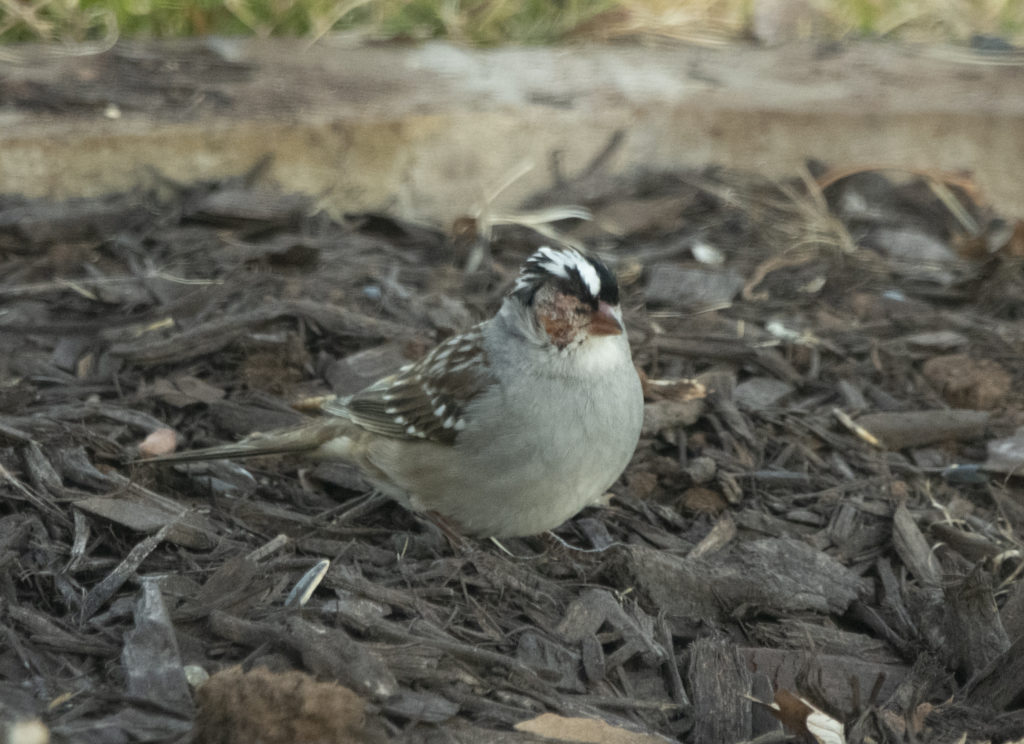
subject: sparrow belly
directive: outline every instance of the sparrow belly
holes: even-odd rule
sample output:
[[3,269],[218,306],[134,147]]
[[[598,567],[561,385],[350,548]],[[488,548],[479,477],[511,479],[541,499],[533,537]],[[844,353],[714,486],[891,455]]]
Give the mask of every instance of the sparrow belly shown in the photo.
[[[564,390],[542,391],[533,400],[562,400],[556,411],[549,407],[505,407],[505,415],[494,421],[476,419],[475,429],[449,446],[428,442],[400,449],[384,441],[372,456],[409,494],[409,504],[419,511],[436,511],[470,535],[504,537],[532,535],[556,527],[588,505],[597,504],[628,463],[639,436],[642,413],[642,399],[638,381],[633,395],[611,402],[596,395],[565,399]],[[533,435],[524,438],[522,431],[530,431]]]

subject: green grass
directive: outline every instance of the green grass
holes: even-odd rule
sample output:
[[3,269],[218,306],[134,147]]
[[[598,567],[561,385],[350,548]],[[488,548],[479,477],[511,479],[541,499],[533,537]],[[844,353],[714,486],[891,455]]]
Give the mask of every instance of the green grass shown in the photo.
[[[505,43],[544,44],[575,39],[705,39],[742,38],[750,33],[756,0],[406,0],[155,0],[0,0],[0,42],[30,41],[75,42],[123,37],[162,38],[213,34],[224,35],[294,36],[314,39],[330,31],[346,30],[361,32],[372,38],[397,39],[447,38],[468,44],[489,45]],[[941,3],[930,0],[789,0],[807,7],[800,27],[809,35],[832,38],[854,35],[882,36],[918,41],[966,41],[975,32],[993,35],[1024,45],[1024,0],[951,0]]]
[[565,37],[582,23],[615,6],[613,0],[565,0],[556,3],[543,0],[412,0],[408,3],[397,0],[231,0],[222,3],[211,0],[0,0],[0,41],[84,41],[106,36],[112,26],[124,37],[162,38],[210,34],[315,37],[332,30],[360,30],[375,38],[419,39],[444,37],[480,44],[494,44],[510,41],[529,44],[550,43]]

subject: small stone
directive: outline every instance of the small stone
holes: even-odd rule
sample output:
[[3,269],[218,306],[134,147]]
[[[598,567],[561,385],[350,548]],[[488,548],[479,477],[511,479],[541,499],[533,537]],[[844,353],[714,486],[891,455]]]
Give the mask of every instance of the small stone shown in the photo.
[[186,680],[192,689],[198,688],[210,678],[208,671],[202,666],[194,664],[184,665],[183,670],[185,674]]
[[717,471],[717,464],[711,457],[695,457],[690,461],[685,471],[696,485],[704,484],[713,480]]

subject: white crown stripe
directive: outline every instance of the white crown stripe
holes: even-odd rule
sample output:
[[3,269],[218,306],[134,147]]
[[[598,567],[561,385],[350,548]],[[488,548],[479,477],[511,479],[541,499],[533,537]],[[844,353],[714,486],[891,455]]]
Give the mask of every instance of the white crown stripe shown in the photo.
[[583,282],[586,284],[592,296],[596,297],[600,295],[601,289],[601,283],[600,278],[596,270],[590,262],[584,259],[577,265],[577,269]]
[[598,296],[601,289],[600,277],[592,264],[577,251],[572,249],[555,249],[548,246],[540,247],[527,261],[514,287],[514,292],[530,286],[529,275],[541,269],[555,276],[570,279],[569,271],[574,269],[593,296]]

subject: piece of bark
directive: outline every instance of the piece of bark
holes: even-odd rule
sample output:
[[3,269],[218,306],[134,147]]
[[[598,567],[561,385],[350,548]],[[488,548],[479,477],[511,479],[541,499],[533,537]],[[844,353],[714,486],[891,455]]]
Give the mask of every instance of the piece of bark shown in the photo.
[[121,659],[126,677],[126,690],[129,696],[152,703],[167,711],[172,711],[189,721],[194,713],[192,699],[180,656],[175,630],[160,592],[159,584],[153,579],[143,579],[141,594],[135,603],[134,626],[125,636]]
[[212,402],[209,407],[211,418],[216,422],[217,426],[235,436],[245,436],[254,432],[265,431],[297,425],[308,419],[296,411],[290,409],[270,408],[263,406],[248,405],[231,400]]
[[900,503],[895,510],[893,518],[893,544],[903,562],[922,584],[929,587],[937,587],[941,581],[941,571],[926,539],[911,515],[905,504]]
[[873,635],[844,629],[815,617],[805,618],[793,617],[767,622],[753,623],[746,625],[746,636],[759,644],[774,648],[805,649],[815,654],[855,658],[866,663],[881,664],[899,664],[904,660],[887,642]]
[[233,607],[237,612],[242,612],[255,602],[257,597],[268,588],[269,580],[261,579],[259,569],[255,561],[246,556],[236,556],[225,561],[209,576],[198,591],[175,609],[174,616],[178,622],[191,622],[203,619],[215,611]]
[[753,345],[751,341],[731,338],[686,338],[655,336],[652,340],[657,348],[688,358],[701,357],[741,362],[755,362],[776,377],[793,384],[803,383],[803,376],[776,350]]
[[514,674],[534,685],[539,675],[544,677],[549,676],[546,669],[535,669],[508,655],[447,638],[434,636],[428,637],[412,633],[402,628],[399,623],[380,621],[372,626],[373,635],[384,640],[401,644],[420,644],[443,651],[446,655],[487,668],[496,668]]
[[295,616],[289,618],[284,624],[249,621],[216,609],[209,615],[210,628],[218,636],[243,645],[258,647],[269,642],[297,653],[309,671],[321,677],[334,680],[368,697],[383,699],[399,692],[398,682],[380,659],[367,645],[352,639],[339,628],[329,628],[311,623]]
[[990,490],[991,497],[997,506],[1000,514],[1019,534],[1024,532],[1024,505],[1016,498],[1005,487],[993,486]]
[[842,409],[855,413],[868,409],[868,404],[861,390],[852,382],[843,378],[837,384],[837,389],[842,399]]
[[170,521],[153,534],[136,543],[120,563],[86,594],[82,601],[79,616],[82,624],[91,618],[135,573],[143,561],[167,536],[175,523]]
[[381,711],[389,715],[396,716],[412,721],[426,723],[442,723],[453,717],[459,710],[459,705],[444,697],[435,693],[406,690],[402,690],[397,694],[390,697],[380,703]]
[[857,656],[820,653],[813,649],[799,650],[788,648],[743,647],[738,650],[751,669],[766,674],[776,689],[796,690],[803,694],[811,691],[805,687],[813,685],[816,699],[833,709],[847,712],[854,716],[861,706],[880,704],[889,699],[898,686],[909,674],[909,668],[902,664],[865,661]]
[[[41,456],[41,452],[33,441],[23,450],[26,454],[24,461],[31,477],[45,487],[33,487],[24,483],[0,462],[0,482],[5,482],[13,488],[16,494],[15,498],[27,502],[59,524],[70,526],[68,518],[55,502],[52,495],[61,494],[62,486],[52,486],[56,490],[51,492],[43,480],[56,475],[49,463]],[[39,459],[35,458],[38,453]]]
[[[648,664],[659,663],[666,653],[653,638],[652,629],[643,627],[623,607],[610,592],[602,589],[590,589],[585,591],[570,605],[557,629],[558,633],[569,642],[579,642],[594,635],[606,622],[616,630],[623,644],[619,650],[628,649],[629,655],[641,653],[648,657]],[[624,653],[618,653],[617,663],[612,663],[608,668],[613,668],[628,659]]]
[[979,533],[965,531],[945,522],[936,522],[929,526],[929,531],[937,542],[941,542],[943,546],[954,550],[971,562],[976,562],[988,559],[992,559],[1004,552],[1004,548]]
[[333,334],[362,338],[402,338],[408,335],[407,329],[400,325],[343,308],[301,300],[291,300],[253,309],[230,316],[218,318],[166,338],[115,343],[109,348],[110,353],[144,367],[172,363],[178,364],[219,351],[247,334],[261,329],[269,323],[289,317],[300,317],[316,324]]
[[323,252],[336,247],[336,241],[332,238],[317,238],[295,234],[285,233],[272,236],[261,242],[248,242],[240,240],[221,246],[218,258],[223,263],[235,262],[242,263],[259,261],[274,267],[282,266],[293,267],[313,267]]
[[391,342],[386,344],[359,351],[332,362],[322,374],[334,393],[340,396],[350,395],[361,390],[381,378],[394,372],[409,361],[403,352],[403,344],[396,342]]
[[8,421],[0,421],[0,438],[5,438],[19,443],[28,444],[34,443],[32,435],[25,431],[23,431],[14,426]]
[[[35,441],[28,441],[21,451],[24,463],[29,475],[29,480],[37,491],[48,493],[51,497],[62,493],[63,487],[60,476],[47,457],[40,446]],[[51,506],[46,509],[48,512],[57,511],[55,506]],[[66,515],[61,516],[66,519]]]
[[[893,627],[880,621],[881,624],[872,624],[868,627],[875,627],[883,638],[905,653],[910,639],[916,637],[917,633],[916,623],[908,608],[905,593],[907,583],[897,578],[893,563],[886,557],[880,557],[875,564],[881,591],[879,607],[885,614],[885,618]],[[871,614],[877,616],[876,612]]]
[[128,425],[142,432],[147,432],[167,426],[164,422],[157,418],[143,412],[102,401],[89,400],[88,402],[54,406],[47,408],[47,418],[63,421],[78,422],[85,420],[103,419]]
[[170,541],[188,548],[199,550],[210,550],[217,542],[216,529],[208,518],[174,501],[128,481],[124,479],[126,496],[96,496],[74,501],[75,507],[91,514],[140,532],[151,533],[171,523],[167,536]]
[[[783,727],[771,708],[766,705],[753,704],[751,708],[751,724],[752,734],[754,738],[770,733],[775,739],[784,735]],[[751,697],[758,701],[766,701],[774,699],[775,688],[770,677],[761,669],[754,667],[751,671]]]
[[1009,590],[1009,595],[1000,610],[1001,621],[1008,634],[1009,639],[1012,643],[1024,637],[1024,581],[1017,580]]
[[924,723],[918,734],[918,740],[925,742],[1005,742],[1009,744],[1015,744],[1021,740],[1021,734],[1024,730],[1024,710],[1015,709],[1002,713],[993,713],[991,708],[983,704],[964,704],[952,701],[933,708],[924,703],[919,706],[919,710],[927,713],[924,717]]
[[991,576],[979,566],[965,577],[955,582],[947,582],[943,588],[945,603],[943,616],[946,641],[942,648],[950,657],[951,662],[968,680],[1010,647],[1010,641],[1004,628],[993,596]]
[[989,412],[964,409],[936,409],[920,411],[881,412],[862,415],[856,419],[856,423],[871,433],[891,450],[927,445],[951,440],[968,441],[983,438],[990,416]]
[[109,473],[105,473],[98,471],[91,461],[83,446],[79,445],[56,450],[52,452],[53,463],[64,481],[68,481],[82,487],[98,491],[106,491],[115,487],[114,480]]
[[647,548],[633,547],[624,566],[658,611],[694,619],[724,619],[740,608],[776,615],[808,611],[841,614],[857,597],[862,585],[857,576],[825,554],[798,540],[769,538],[735,545],[706,559],[683,558]]
[[213,386],[191,375],[180,375],[172,378],[158,378],[145,392],[158,398],[169,405],[177,408],[181,408],[198,403],[204,403],[208,404],[221,399],[226,395],[223,388]]
[[309,622],[298,616],[291,616],[285,622],[286,634],[282,636],[289,646],[299,653],[307,669],[318,676],[337,680],[346,686],[372,699],[382,700],[399,693],[399,686],[391,671],[367,644],[355,640],[339,627],[331,628]]
[[1024,695],[1024,637],[1021,637],[1002,653],[990,662],[968,686],[966,692],[966,700],[989,710],[1001,711],[1017,705]]
[[[593,657],[588,655],[587,638],[582,640],[582,654],[571,649],[565,644],[550,639],[547,635],[531,630],[526,630],[519,636],[516,647],[516,659],[526,665],[539,670],[544,669],[555,682],[556,688],[577,693],[585,693],[585,687],[578,675],[581,661],[588,679],[603,678],[603,671],[596,677],[592,676],[593,666]],[[601,663],[603,667],[603,653],[598,645]]]
[[20,244],[25,248],[56,243],[73,243],[84,240],[91,241],[99,236],[112,235],[127,228],[131,224],[145,221],[148,217],[146,208],[130,199],[113,197],[108,199],[79,198],[58,202],[34,200],[25,205],[13,206],[0,210],[0,234],[7,233],[18,236]]
[[[440,650],[422,645],[395,645],[380,643],[370,645],[373,654],[381,659],[385,667],[395,679],[400,680],[402,684],[415,688],[437,685],[443,680],[461,677],[468,671],[466,666],[450,658]],[[325,613],[325,621],[332,622],[336,619],[333,614]],[[578,665],[573,665],[574,676]]]
[[658,616],[656,632],[658,640],[666,653],[665,663],[663,669],[670,696],[679,705],[689,707],[691,702],[683,684],[678,655],[675,653],[672,633],[669,624],[664,616]]
[[103,658],[112,658],[117,655],[118,647],[112,642],[88,633],[77,633],[63,628],[41,613],[31,608],[10,604],[5,608],[10,620],[27,630],[31,641],[54,649],[61,652],[97,656]]
[[690,649],[690,662],[687,674],[692,695],[694,728],[692,732],[692,740],[704,744],[732,744],[750,739],[751,734],[751,705],[748,698],[751,690],[751,676],[746,663],[735,645],[723,639],[706,637],[695,640]]

